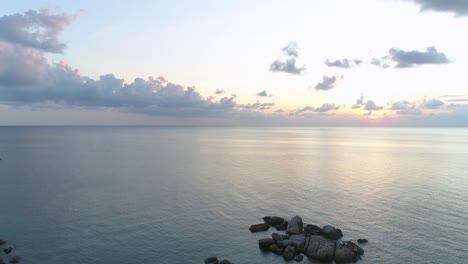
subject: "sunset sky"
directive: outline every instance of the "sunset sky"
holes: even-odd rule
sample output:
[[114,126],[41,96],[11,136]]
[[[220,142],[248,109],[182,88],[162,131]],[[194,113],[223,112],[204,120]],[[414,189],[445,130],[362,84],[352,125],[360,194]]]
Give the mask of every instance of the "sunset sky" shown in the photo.
[[322,126],[468,126],[468,1],[438,0],[229,1],[17,1],[0,2],[0,125],[299,125]]

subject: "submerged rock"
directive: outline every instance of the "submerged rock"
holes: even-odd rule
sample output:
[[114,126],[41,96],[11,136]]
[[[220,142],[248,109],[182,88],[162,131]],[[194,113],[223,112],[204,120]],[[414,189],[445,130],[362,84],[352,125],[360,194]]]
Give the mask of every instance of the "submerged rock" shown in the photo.
[[7,242],[8,241],[1,240],[0,238],[0,246],[6,244]]
[[223,260],[218,263],[220,264],[233,264],[228,260]]
[[298,216],[295,216],[289,221],[286,232],[289,234],[298,234],[302,233],[303,227],[303,223],[302,218]]
[[357,239],[357,242],[360,244],[366,243],[369,241],[366,239]]
[[206,259],[205,259],[204,263],[207,264],[217,264],[219,263],[217,257],[210,257]]
[[9,261],[9,263],[19,263],[21,259],[21,257],[19,256],[16,256],[12,257]]
[[8,254],[12,252],[13,248],[11,247],[9,247],[5,249],[2,251],[6,254]]
[[270,227],[269,225],[265,223],[260,223],[262,224],[256,224],[251,226],[249,229],[251,232],[259,232],[268,230]]

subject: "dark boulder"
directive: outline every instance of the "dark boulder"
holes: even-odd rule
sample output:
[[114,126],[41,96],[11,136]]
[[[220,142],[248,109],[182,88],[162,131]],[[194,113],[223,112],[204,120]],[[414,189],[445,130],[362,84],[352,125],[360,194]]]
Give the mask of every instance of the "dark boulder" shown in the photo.
[[275,242],[272,238],[266,238],[258,240],[258,244],[260,248],[268,248],[272,245],[276,243]]
[[322,234],[326,237],[332,240],[336,240],[340,239],[343,235],[341,229],[337,229],[334,227],[330,225],[327,225],[322,228]]
[[278,247],[279,248],[277,244],[273,244],[271,245],[270,245],[268,249],[272,252],[275,253],[278,251]]
[[368,240],[366,239],[357,239],[357,241],[359,244],[368,243]]
[[272,238],[276,241],[281,241],[283,240],[283,236],[280,234],[276,233],[272,233]]
[[256,224],[251,226],[249,229],[251,232],[256,232],[265,231],[269,229],[270,227],[269,225],[265,223],[260,223],[262,224]]
[[228,260],[223,260],[218,263],[220,264],[231,264],[233,263]]
[[303,256],[304,255],[300,254],[298,255],[293,259],[297,262],[299,262],[303,260]]
[[206,259],[205,259],[204,263],[207,264],[217,264],[219,263],[217,257],[211,257]]
[[302,233],[303,227],[303,223],[302,218],[298,216],[295,216],[289,221],[286,232],[289,234],[298,234]]
[[322,231],[321,228],[315,225],[309,224],[307,224],[304,229],[304,232],[307,233],[314,235],[318,235],[321,234]]
[[274,217],[271,218],[270,223],[271,226],[276,226],[281,225],[285,222],[285,218],[284,220],[283,218],[274,216]]
[[295,247],[293,246],[287,246],[284,251],[282,255],[284,258],[284,259],[288,260],[292,260],[294,258],[295,254]]
[[287,229],[288,223],[289,222],[285,221],[281,224],[279,224],[275,226],[276,230],[281,231],[285,231]]
[[353,250],[353,251],[356,255],[360,255],[359,256],[364,254],[364,250],[360,247],[354,243],[350,241],[349,240],[346,244],[347,247]]
[[21,259],[21,257],[19,256],[16,256],[12,257],[9,261],[9,263],[19,263]]

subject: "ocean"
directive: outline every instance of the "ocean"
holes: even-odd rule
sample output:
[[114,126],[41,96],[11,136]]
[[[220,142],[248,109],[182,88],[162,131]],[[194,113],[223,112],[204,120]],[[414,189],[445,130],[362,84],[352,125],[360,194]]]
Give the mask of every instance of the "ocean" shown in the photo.
[[[321,226],[329,224],[343,229],[343,240],[369,239],[361,263],[468,263],[468,129],[454,128],[327,128],[303,127],[0,127],[0,238],[17,244],[13,254],[21,255],[23,263],[44,264],[107,263],[118,264],[136,263],[201,264],[205,258],[212,256],[228,259],[234,263],[286,263],[282,258],[259,250],[256,240],[269,236],[274,230],[251,234],[248,226],[258,223],[267,215],[289,218],[299,214],[305,222]],[[303,263],[319,263],[306,258]]]

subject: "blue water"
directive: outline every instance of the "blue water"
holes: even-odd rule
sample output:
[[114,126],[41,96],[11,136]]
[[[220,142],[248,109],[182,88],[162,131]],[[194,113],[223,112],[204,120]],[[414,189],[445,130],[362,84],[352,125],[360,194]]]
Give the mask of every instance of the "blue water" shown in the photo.
[[223,128],[171,127],[0,127],[0,238],[17,243],[16,253],[23,257],[23,263],[45,264],[112,263],[202,263],[205,258],[214,255],[239,263],[284,263],[282,258],[259,251],[255,240],[268,236],[270,232],[251,234],[247,228],[252,224],[261,222],[264,215],[276,215],[289,218],[297,214],[302,216],[305,222],[320,225],[331,224],[343,229],[345,239],[368,238],[362,263],[468,263],[468,129],[350,128]]

